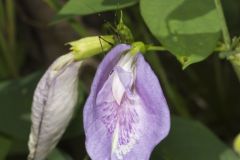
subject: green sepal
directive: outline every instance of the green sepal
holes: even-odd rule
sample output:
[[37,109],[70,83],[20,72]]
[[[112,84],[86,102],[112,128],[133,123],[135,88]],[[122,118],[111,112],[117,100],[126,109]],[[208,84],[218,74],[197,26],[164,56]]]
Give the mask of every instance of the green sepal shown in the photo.
[[72,47],[70,47],[71,52],[74,56],[74,59],[79,61],[80,60],[88,58],[103,52],[105,52],[112,48],[112,47],[115,43],[114,36],[112,35],[107,35],[103,36],[94,36],[83,38],[79,40],[73,41],[66,44],[68,44]]
[[131,47],[130,52],[133,56],[134,55],[140,52],[141,53],[145,53],[147,51],[146,46],[143,42],[139,41],[137,42],[135,42],[131,44]]

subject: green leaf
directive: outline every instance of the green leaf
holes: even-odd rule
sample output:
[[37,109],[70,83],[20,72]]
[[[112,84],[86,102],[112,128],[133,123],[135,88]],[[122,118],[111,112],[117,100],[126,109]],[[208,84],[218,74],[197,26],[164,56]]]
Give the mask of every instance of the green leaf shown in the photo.
[[[8,72],[8,70],[5,63],[0,55],[0,80],[6,78],[10,75]],[[1,48],[0,51],[1,53]]]
[[42,73],[38,72],[31,75],[18,80],[9,81],[0,83],[0,100],[1,104],[0,109],[0,132],[19,140],[27,140],[28,138],[30,127],[30,116],[32,99],[34,90],[38,81],[39,81],[41,74]]
[[131,6],[137,3],[139,1],[137,0],[71,0],[60,10],[59,14],[62,15],[86,15],[100,12],[105,11],[114,10],[123,8]]
[[[33,74],[18,80],[9,81],[0,83],[0,100],[1,104],[0,109],[0,133],[3,133],[17,140],[20,140],[25,143],[28,139],[30,131],[30,127],[31,123],[30,119],[32,99],[35,88],[42,75],[42,72],[37,72]],[[82,111],[84,98],[86,91],[83,84],[80,81],[79,90],[79,98],[77,106],[75,115],[66,131],[65,138],[75,137],[79,135],[83,134],[83,129],[81,121],[82,121]],[[6,124],[7,121],[7,126]]]
[[65,155],[67,154],[62,152],[58,149],[54,149],[50,154],[47,159],[50,160],[71,160],[71,157],[69,155]]
[[223,151],[225,152],[220,155],[220,160],[239,160],[240,158],[240,157],[239,157],[235,154],[233,154],[233,151],[229,149],[230,150]]
[[4,25],[5,21],[5,9],[3,3],[3,2],[4,1],[0,0],[0,30],[2,33],[2,29]]
[[0,160],[4,160],[8,153],[10,149],[11,145],[11,141],[8,139],[4,137],[0,136]]
[[167,138],[160,143],[155,150],[152,156],[152,160],[159,160],[160,156],[164,160],[228,160],[227,158],[231,157],[231,160],[238,160],[238,159],[234,152],[230,149],[215,136],[210,130],[205,127],[200,123],[196,121],[174,117],[172,121],[170,133]]
[[184,68],[193,63],[195,63],[205,59],[212,53],[218,41],[220,34],[220,20],[217,14],[217,11],[213,0],[141,0],[140,3],[141,13],[143,17],[146,24],[152,33],[171,53],[175,55],[182,64]]

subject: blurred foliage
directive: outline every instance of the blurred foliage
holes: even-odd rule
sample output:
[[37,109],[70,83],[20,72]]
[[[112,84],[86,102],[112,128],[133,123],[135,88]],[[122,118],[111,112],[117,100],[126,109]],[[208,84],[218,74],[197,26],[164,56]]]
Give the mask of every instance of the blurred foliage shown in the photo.
[[234,149],[240,156],[240,134],[238,134],[234,140]]
[[[29,130],[30,122],[30,109],[34,87],[35,89],[37,83],[40,78],[41,74],[37,73],[32,74],[34,75],[30,75],[19,80],[15,80],[3,82],[0,85],[0,100],[3,105],[4,103],[4,108],[2,105],[1,107],[0,118],[1,116],[0,127],[0,132],[14,139],[23,140],[27,141],[28,139]],[[7,126],[6,124],[7,121]]]
[[[48,0],[40,1],[24,0],[20,1],[8,0],[0,0],[0,126],[0,159],[19,160],[27,158],[27,142],[30,125],[31,102],[34,89],[42,74],[53,58],[67,51],[59,41],[60,37],[80,38],[87,35],[98,35],[110,32],[105,30],[104,23],[109,22],[115,25],[117,20],[115,9],[124,8],[124,21],[132,30],[136,40],[140,40],[152,44],[163,44],[169,51],[150,53],[145,55],[159,79],[164,90],[172,113],[184,118],[175,117],[172,121],[172,127],[169,137],[155,149],[152,159],[173,160],[233,160],[238,159],[231,149],[233,139],[240,131],[240,97],[240,86],[232,67],[226,60],[219,59],[218,54],[213,54],[217,43],[221,42],[219,30],[219,21],[216,15],[213,0],[197,0],[193,2],[189,0],[183,0],[179,1],[173,0],[166,1],[162,0],[141,0],[139,5],[138,0],[98,0],[90,0],[82,2],[81,0]],[[49,160],[74,159],[78,160],[86,158],[86,153],[84,145],[84,137],[82,123],[82,109],[97,65],[104,55],[95,57],[80,73],[79,100],[74,117],[57,149],[49,156]],[[240,35],[240,5],[239,0],[223,0],[223,6],[231,37]],[[189,61],[184,65],[193,64],[183,71],[177,59],[184,63],[187,57]],[[51,17],[52,21],[42,21],[48,12],[53,13]],[[57,46],[58,53],[51,53],[47,51]],[[64,29],[55,34],[55,30],[62,25]],[[50,43],[49,37],[54,37],[54,42]],[[174,13],[168,11],[169,8],[173,10],[177,8]],[[194,63],[204,59],[207,59],[201,63]],[[42,11],[39,5],[44,6]],[[49,35],[46,39],[41,37]],[[71,33],[70,37],[65,33]]]
[[163,142],[159,144],[152,156],[156,160],[160,157],[167,160],[229,160],[224,157],[228,154],[229,159],[233,160],[237,160],[239,159],[233,151],[232,151],[205,127],[200,123],[195,121],[184,119],[177,117],[172,118],[171,130],[169,135]]
[[0,135],[0,159],[5,159],[5,158],[7,155],[11,145],[11,141],[8,139],[4,137],[1,137]]
[[9,77],[18,77],[19,73],[19,69],[23,59],[24,54],[17,54],[17,50],[21,48],[17,46],[16,39],[16,34],[15,13],[15,7],[14,0],[9,0],[4,3],[2,0],[0,2],[0,53],[0,69],[0,79],[6,78]]

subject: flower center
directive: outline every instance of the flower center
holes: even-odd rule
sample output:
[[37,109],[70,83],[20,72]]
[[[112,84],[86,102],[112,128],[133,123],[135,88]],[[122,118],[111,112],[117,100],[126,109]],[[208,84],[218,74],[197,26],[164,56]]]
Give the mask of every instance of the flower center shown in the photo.
[[135,132],[139,129],[138,125],[140,120],[139,117],[138,113],[136,111],[136,107],[141,107],[137,99],[137,94],[129,95],[129,93],[124,93],[124,95],[120,105],[115,101],[110,102],[106,102],[106,101],[102,103],[97,105],[98,111],[98,115],[102,115],[98,118],[100,118],[106,127],[107,129],[108,134],[112,136],[112,149],[111,151],[114,156],[119,159],[123,159],[124,155],[131,151],[131,150],[136,143],[139,138],[139,133]]
[[124,63],[120,60],[118,64],[123,64],[120,66],[116,66],[111,74],[99,92],[97,96],[96,105],[97,110],[97,114],[106,127],[108,133],[112,138],[112,150],[111,148],[112,155],[118,159],[122,159],[127,153],[131,151],[131,150],[138,140],[140,136],[135,130],[139,130],[139,116],[137,112],[136,113],[136,108],[141,107],[142,104],[139,97],[135,91],[134,86],[134,70],[131,66],[131,63]]

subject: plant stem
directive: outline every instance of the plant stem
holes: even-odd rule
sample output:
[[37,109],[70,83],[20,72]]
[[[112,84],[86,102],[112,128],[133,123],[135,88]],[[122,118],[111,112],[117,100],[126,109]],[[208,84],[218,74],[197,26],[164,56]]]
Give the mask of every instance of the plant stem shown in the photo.
[[167,51],[167,49],[166,49],[162,46],[158,46],[148,45],[146,47],[148,52],[149,51]]
[[[15,17],[14,0],[9,0],[5,1],[5,6],[3,6],[2,0],[1,3],[1,8],[3,9],[1,12],[1,18],[3,18],[1,21],[0,32],[1,30],[0,37],[0,48],[2,49],[2,53],[1,53],[4,58],[8,69],[12,76],[12,77],[17,78],[18,76],[18,69],[14,61],[15,59],[14,55],[15,53]],[[5,29],[7,33],[5,37],[4,33]],[[4,12],[5,10],[5,14]]]
[[[149,51],[169,51],[167,49],[162,46],[148,45],[146,45],[146,50]],[[220,45],[222,46],[218,46],[213,50],[216,52],[220,52],[228,50],[227,49],[225,45]]]
[[[231,40],[229,32],[225,18],[221,2],[221,0],[215,0],[215,4],[218,12],[219,17],[221,20],[221,25],[223,36],[224,41],[226,46],[226,51],[230,51],[231,49]],[[239,81],[240,82],[240,53],[237,53],[235,56],[235,58],[229,60],[231,63],[236,74]]]
[[9,73],[11,73],[11,75],[15,78],[19,77],[18,76],[17,70],[16,70],[14,62],[13,63],[12,58],[10,54],[9,49],[3,36],[3,35],[0,34],[0,47],[2,50],[2,54],[6,62],[8,69]]
[[60,3],[54,0],[43,0],[46,4],[47,2],[47,5],[51,8],[55,10],[59,10],[61,7]]
[[224,14],[221,2],[221,0],[215,0],[215,4],[217,9],[218,15],[220,19],[221,23],[221,27],[224,41],[227,46],[227,49],[230,49],[231,41],[230,35],[228,29]]
[[187,105],[183,98],[182,97],[178,92],[175,87],[171,84],[170,83],[166,75],[166,73],[157,55],[156,54],[152,54],[147,56],[148,59],[151,63],[152,67],[160,79],[162,83],[165,90],[167,96],[171,105],[176,112],[183,117],[190,118],[191,116],[190,112],[188,110]]
[[4,21],[5,17],[4,12],[3,2],[4,1],[0,0],[0,33],[4,32],[3,31]]
[[7,0],[6,3],[7,20],[7,27],[8,25],[7,29],[8,33],[9,44],[12,49],[15,47],[15,15],[14,4],[13,0]]

